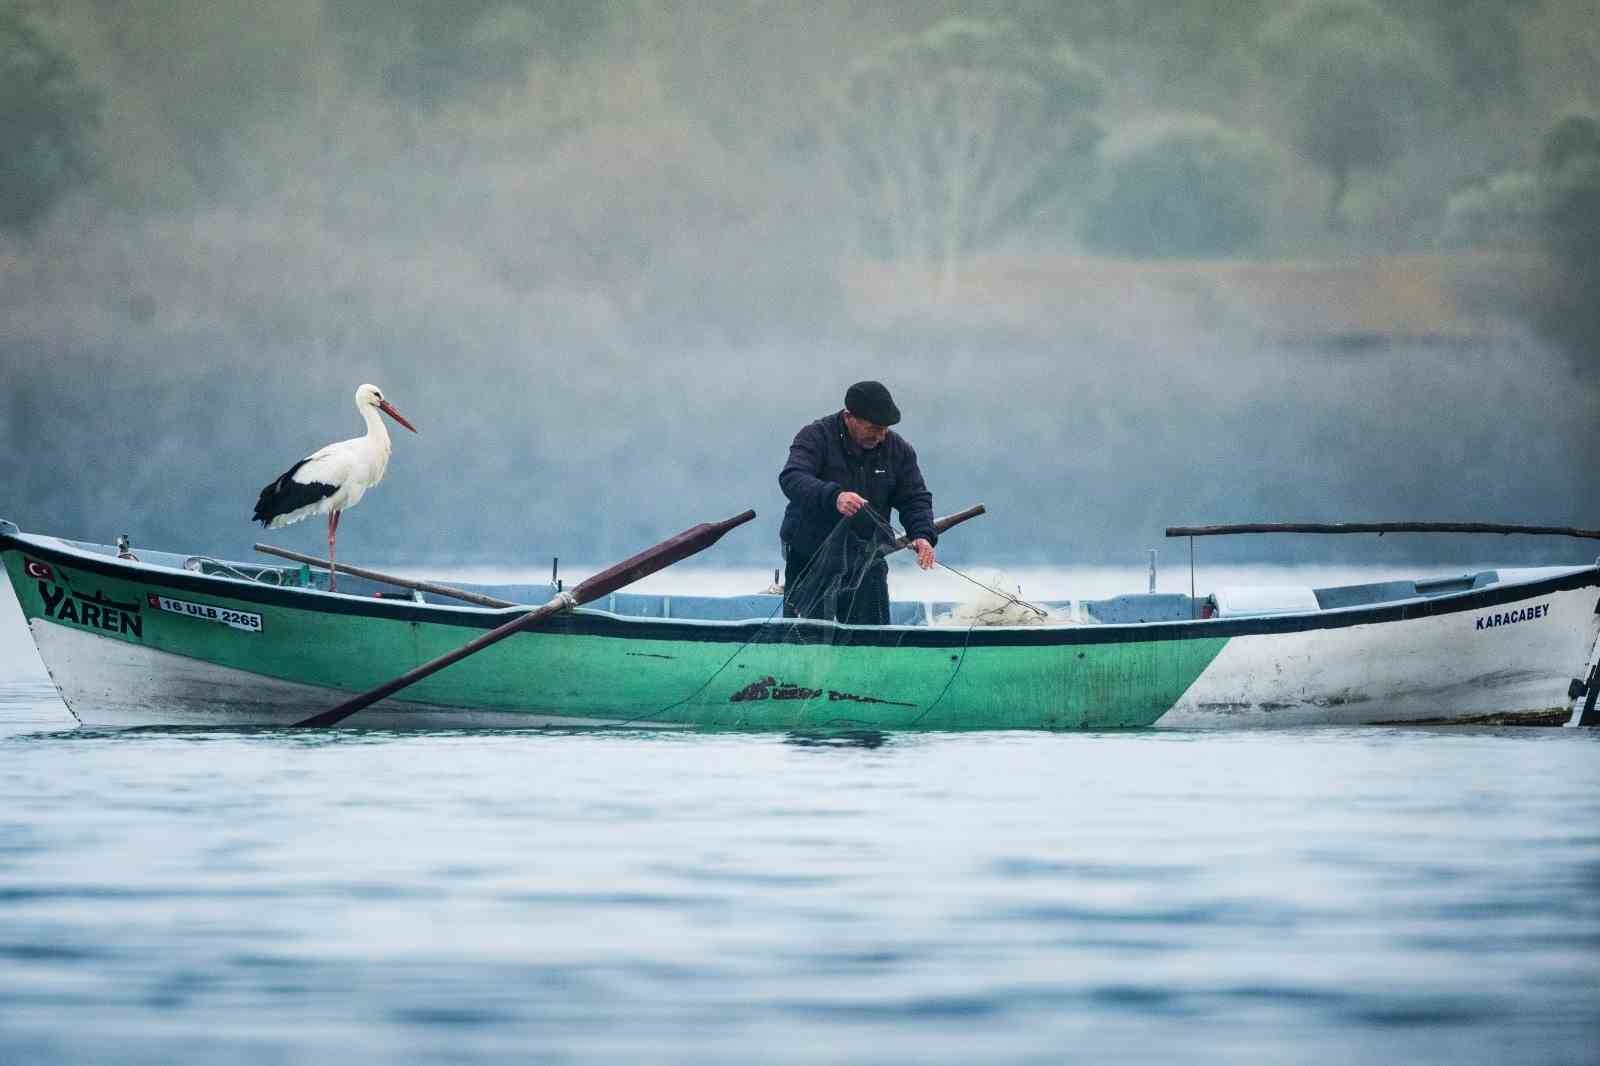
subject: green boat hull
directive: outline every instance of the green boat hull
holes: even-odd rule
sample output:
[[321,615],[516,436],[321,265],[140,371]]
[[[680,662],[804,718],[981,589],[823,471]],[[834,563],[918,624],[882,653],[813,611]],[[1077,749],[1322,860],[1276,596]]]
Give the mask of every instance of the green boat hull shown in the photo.
[[[1226,643],[1225,637],[1077,645],[1045,644],[973,645],[967,631],[892,627],[869,634],[826,623],[762,620],[725,624],[618,619],[600,612],[580,611],[501,642],[414,685],[392,702],[527,715],[542,722],[567,719],[647,726],[654,724],[747,730],[856,728],[952,730],[1121,728],[1151,725],[1173,704]],[[91,567],[37,553],[7,552],[5,566],[30,626],[55,626],[252,676],[324,689],[330,705],[454,649],[517,613],[364,600],[309,590],[259,588],[237,581],[114,564]],[[252,619],[248,628],[154,607],[160,599]],[[27,573],[29,559],[49,569],[48,580]]]

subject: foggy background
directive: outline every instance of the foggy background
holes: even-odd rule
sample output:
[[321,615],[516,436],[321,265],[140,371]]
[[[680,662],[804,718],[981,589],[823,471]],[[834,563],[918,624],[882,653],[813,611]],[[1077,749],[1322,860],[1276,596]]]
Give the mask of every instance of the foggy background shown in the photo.
[[[588,0],[151,0],[0,1],[0,510],[27,530],[245,557],[254,539],[321,551],[323,520],[264,535],[247,521],[259,488],[316,446],[360,433],[352,391],[371,380],[422,432],[397,431],[389,476],[340,526],[343,560],[609,563],[692,524],[755,507],[759,522],[728,537],[704,561],[776,566],[780,466],[796,429],[840,406],[846,384],[874,376],[892,387],[942,514],[985,501],[991,514],[950,536],[940,554],[955,561],[1140,564],[1167,525],[1241,521],[1466,520],[1600,526],[1592,473],[1600,451],[1600,5],[1592,0],[1320,0],[1298,5],[1237,0],[996,0],[978,7],[940,3]],[[1204,558],[1592,559],[1592,542],[1278,537],[1205,542]]]

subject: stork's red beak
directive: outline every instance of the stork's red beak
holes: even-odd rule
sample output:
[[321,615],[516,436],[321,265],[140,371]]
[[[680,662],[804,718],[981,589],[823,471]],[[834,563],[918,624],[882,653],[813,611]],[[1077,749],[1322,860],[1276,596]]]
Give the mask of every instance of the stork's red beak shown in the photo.
[[386,400],[380,400],[378,404],[379,409],[402,426],[414,433],[418,432],[413,425],[408,421]]

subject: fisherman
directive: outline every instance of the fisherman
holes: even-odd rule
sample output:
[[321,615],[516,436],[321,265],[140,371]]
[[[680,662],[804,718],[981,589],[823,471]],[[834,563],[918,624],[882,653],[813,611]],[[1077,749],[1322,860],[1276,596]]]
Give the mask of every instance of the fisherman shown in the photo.
[[[932,500],[910,443],[888,428],[902,419],[888,389],[878,381],[860,381],[848,387],[843,410],[810,423],[796,434],[778,481],[789,501],[780,531],[786,565],[784,613],[788,617],[832,618],[845,623],[885,625],[889,623],[886,552],[894,539],[886,524],[890,508],[896,509],[923,570],[935,564]],[[825,583],[837,583],[837,596],[806,595],[805,589],[823,588]],[[807,570],[826,543],[829,551]]]

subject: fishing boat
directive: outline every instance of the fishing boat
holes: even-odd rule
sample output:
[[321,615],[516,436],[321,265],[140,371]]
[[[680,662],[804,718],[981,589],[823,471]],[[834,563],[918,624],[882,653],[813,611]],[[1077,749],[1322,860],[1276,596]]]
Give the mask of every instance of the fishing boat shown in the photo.
[[[1058,625],[942,624],[954,605],[895,601],[886,627],[782,618],[779,595],[673,596],[597,590],[584,606],[558,584],[449,589],[482,602],[457,603],[425,583],[346,576],[331,593],[325,568],[235,561],[30,534],[0,520],[0,554],[44,664],[70,713],[89,726],[285,726],[368,690],[379,693],[343,721],[356,728],[611,727],[755,730],[1043,730],[1496,721],[1567,722],[1593,709],[1600,619],[1600,566],[1542,567],[1320,588],[1216,588],[1201,594],[1146,593],[1040,604]],[[547,616],[518,629],[541,602]],[[404,685],[374,690],[400,674]]]

